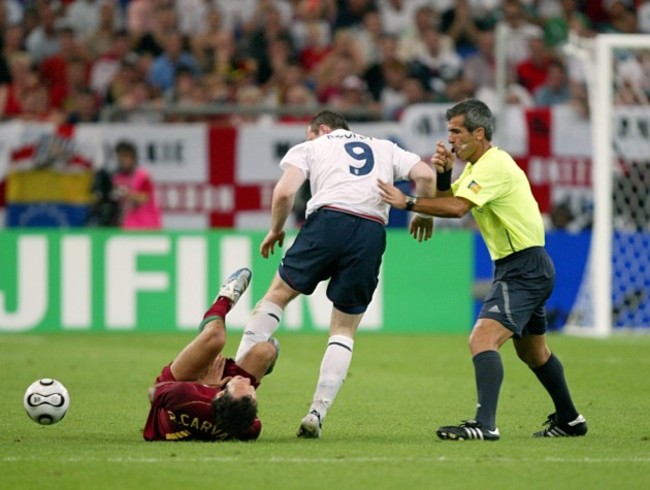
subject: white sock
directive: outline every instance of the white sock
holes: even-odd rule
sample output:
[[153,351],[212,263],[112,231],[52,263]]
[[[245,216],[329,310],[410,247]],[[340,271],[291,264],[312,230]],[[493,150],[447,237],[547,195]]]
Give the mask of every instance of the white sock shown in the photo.
[[245,327],[235,358],[236,362],[240,361],[249,350],[257,343],[267,341],[278,328],[282,315],[283,311],[281,307],[269,301],[264,300],[260,300],[257,304],[252,314]]
[[320,374],[310,411],[315,410],[320,414],[322,420],[324,419],[336,396],[346,378],[349,367],[351,362],[354,342],[353,338],[343,335],[334,335],[329,337],[328,346],[323,357],[320,370]]

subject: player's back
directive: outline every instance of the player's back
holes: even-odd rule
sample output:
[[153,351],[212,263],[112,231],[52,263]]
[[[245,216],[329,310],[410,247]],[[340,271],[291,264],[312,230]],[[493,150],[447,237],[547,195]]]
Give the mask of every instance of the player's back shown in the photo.
[[310,181],[312,196],[307,206],[307,215],[324,206],[329,206],[353,213],[374,218],[386,222],[388,213],[388,206],[380,197],[377,183],[378,179],[389,182],[408,178],[409,171],[420,159],[418,155],[404,150],[391,141],[364,136],[345,130],[340,129],[293,147],[282,160],[281,166],[288,164],[297,166],[303,170]]

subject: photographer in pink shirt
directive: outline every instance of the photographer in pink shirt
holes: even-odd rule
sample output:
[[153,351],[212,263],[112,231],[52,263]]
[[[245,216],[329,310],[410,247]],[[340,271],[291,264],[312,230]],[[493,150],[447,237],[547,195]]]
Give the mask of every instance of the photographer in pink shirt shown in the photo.
[[149,172],[144,168],[138,166],[137,149],[133,143],[126,141],[119,141],[115,148],[117,168],[113,176],[113,181],[115,197],[120,203],[121,217],[120,221],[122,229],[158,229],[162,227],[161,213],[155,195],[155,187]]

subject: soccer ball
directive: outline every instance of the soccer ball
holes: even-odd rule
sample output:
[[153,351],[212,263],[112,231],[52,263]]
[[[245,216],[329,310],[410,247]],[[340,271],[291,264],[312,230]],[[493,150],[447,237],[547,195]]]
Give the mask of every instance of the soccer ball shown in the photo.
[[36,422],[43,425],[51,425],[56,423],[63,419],[69,407],[70,399],[68,392],[64,385],[55,379],[43,378],[36,381],[29,386],[25,392],[23,401],[25,410],[30,418]]

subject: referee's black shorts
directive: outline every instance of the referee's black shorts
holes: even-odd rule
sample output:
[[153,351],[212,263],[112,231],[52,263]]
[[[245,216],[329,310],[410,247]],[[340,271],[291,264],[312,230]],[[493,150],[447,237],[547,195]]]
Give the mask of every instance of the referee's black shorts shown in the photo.
[[484,301],[478,317],[493,319],[499,322],[514,333],[517,339],[529,334],[541,335],[546,332],[547,324],[545,304],[553,289],[555,280],[555,269],[551,258],[543,247],[532,247],[495,261],[495,269],[494,278],[491,288]]
[[327,288],[327,296],[337,308],[345,313],[356,314],[365,312],[377,287],[382,257],[386,247],[386,234],[384,225],[378,221],[338,211],[322,208],[310,215],[300,230],[293,244],[287,251],[279,267],[280,277],[294,289],[306,295],[310,295],[321,281],[331,279]]

